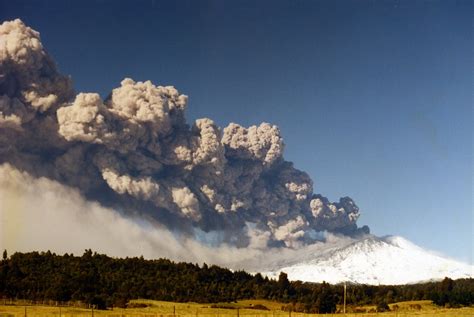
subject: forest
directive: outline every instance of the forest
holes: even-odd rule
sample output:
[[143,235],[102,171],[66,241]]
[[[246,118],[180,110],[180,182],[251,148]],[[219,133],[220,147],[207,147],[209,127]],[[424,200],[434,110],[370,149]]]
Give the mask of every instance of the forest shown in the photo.
[[[104,309],[108,307],[123,307],[132,299],[149,299],[180,302],[215,303],[230,302],[245,299],[265,299],[278,301],[284,303],[284,309],[298,312],[317,313],[328,313],[336,311],[336,305],[343,303],[343,284],[331,285],[327,283],[306,283],[299,281],[289,281],[286,273],[281,273],[277,281],[258,274],[253,275],[243,271],[233,271],[213,265],[176,262],[165,259],[147,260],[142,257],[115,258],[93,252],[89,249],[84,252],[82,256],[74,256],[69,254],[59,255],[49,252],[15,253],[9,257],[5,250],[0,265],[0,297],[17,299],[66,301],[80,301]],[[383,307],[390,303],[411,300],[432,300],[436,305],[454,307],[474,305],[474,278],[453,280],[446,277],[443,281],[399,286],[388,285],[378,286],[354,284],[347,284],[347,305],[366,305],[371,304]]]

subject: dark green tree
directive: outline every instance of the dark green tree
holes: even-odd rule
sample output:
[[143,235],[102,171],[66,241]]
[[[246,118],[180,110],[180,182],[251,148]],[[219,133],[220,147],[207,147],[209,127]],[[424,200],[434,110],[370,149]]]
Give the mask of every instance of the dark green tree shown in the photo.
[[318,313],[324,313],[322,314],[330,313],[334,313],[336,310],[336,298],[335,294],[333,290],[329,284],[325,282],[321,285],[321,290],[319,294],[316,302],[316,306],[318,310]]
[[377,302],[376,311],[379,312],[383,312],[390,311],[390,309],[386,301],[384,300],[379,300],[378,304]]

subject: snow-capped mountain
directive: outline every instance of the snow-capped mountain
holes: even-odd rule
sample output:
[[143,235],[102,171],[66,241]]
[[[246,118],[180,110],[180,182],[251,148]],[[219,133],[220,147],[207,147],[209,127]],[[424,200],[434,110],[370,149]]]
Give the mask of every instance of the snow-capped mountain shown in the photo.
[[443,257],[419,247],[401,237],[395,236],[380,237],[370,236],[344,246],[326,250],[303,262],[291,263],[270,272],[262,273],[267,276],[277,278],[280,272],[287,272],[289,280],[298,280],[310,282],[320,282],[325,281],[330,283],[349,282],[378,285],[383,284],[388,285],[416,283],[417,282],[442,279],[447,276],[454,279],[461,278],[474,277],[474,266]]

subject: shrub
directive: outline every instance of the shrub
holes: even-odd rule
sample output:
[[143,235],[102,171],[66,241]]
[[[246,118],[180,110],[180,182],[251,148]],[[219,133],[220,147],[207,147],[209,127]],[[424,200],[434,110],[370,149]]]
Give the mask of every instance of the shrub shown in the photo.
[[421,310],[421,308],[422,308],[420,304],[412,304],[408,307],[410,307],[410,309],[417,310]]
[[133,303],[128,303],[127,306],[129,308],[145,308],[149,306],[148,304],[144,303],[135,303],[131,302]]
[[376,309],[377,312],[383,312],[390,311],[390,309],[388,305],[385,301],[382,301],[378,303]]
[[257,304],[249,307],[245,307],[249,309],[262,310],[268,310],[270,309],[265,306],[261,304]]

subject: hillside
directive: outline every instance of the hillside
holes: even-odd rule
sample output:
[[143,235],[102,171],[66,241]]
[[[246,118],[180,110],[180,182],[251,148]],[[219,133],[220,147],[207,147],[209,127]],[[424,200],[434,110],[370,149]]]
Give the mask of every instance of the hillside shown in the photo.
[[287,273],[290,280],[300,280],[310,282],[320,282],[339,283],[345,281],[355,283],[377,285],[398,285],[441,280],[446,276],[454,279],[461,278],[470,278],[474,276],[474,266],[466,264],[434,254],[415,245],[402,237],[390,236],[379,238],[375,236],[371,236],[340,247],[336,246],[313,255],[301,261],[288,262],[278,268],[263,274],[275,278],[281,272]]

